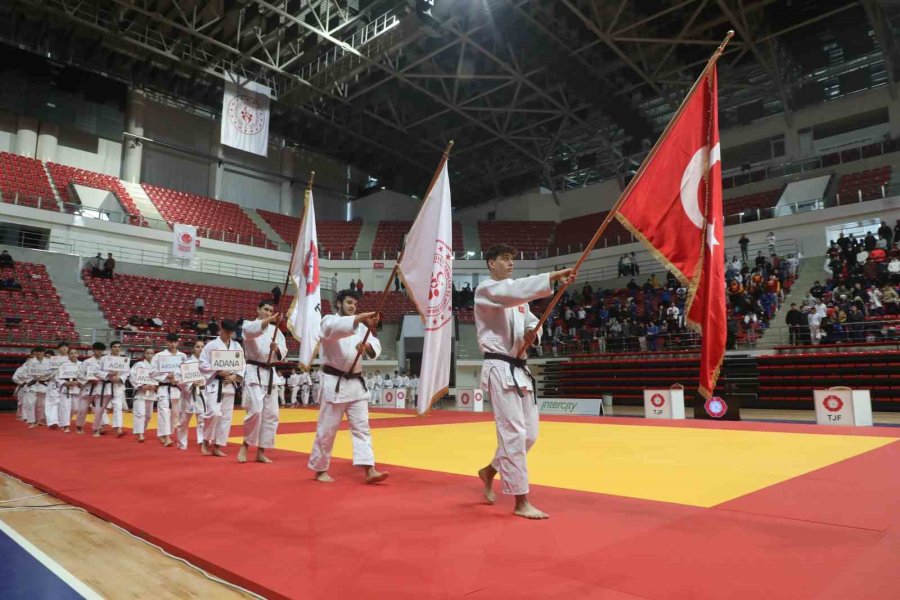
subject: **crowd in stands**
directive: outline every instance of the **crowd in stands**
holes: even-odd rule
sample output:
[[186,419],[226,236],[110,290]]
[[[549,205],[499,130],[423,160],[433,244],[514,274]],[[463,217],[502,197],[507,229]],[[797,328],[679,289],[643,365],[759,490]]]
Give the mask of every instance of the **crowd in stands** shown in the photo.
[[817,280],[811,287],[801,307],[793,305],[787,316],[792,344],[831,344],[851,342],[856,343],[900,338],[900,245],[900,218],[893,228],[884,221],[876,231],[869,231],[861,238],[841,233],[837,239],[830,242],[826,258],[825,270],[828,274],[824,284]]

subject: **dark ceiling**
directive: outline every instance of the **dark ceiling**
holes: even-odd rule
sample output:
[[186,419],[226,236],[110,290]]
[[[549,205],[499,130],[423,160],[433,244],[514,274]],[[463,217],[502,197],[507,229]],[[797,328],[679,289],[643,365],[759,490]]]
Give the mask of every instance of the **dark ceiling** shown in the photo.
[[781,113],[789,123],[795,110],[865,89],[892,84],[900,74],[896,32],[900,25],[900,3],[890,0],[436,0],[430,24],[418,16],[414,0],[1,0],[0,40],[61,62],[76,65],[218,111],[225,71],[238,73],[269,85],[275,92],[271,129],[279,136],[347,162],[400,191],[421,195],[448,140],[456,140],[451,162],[456,207],[543,186],[557,191],[620,175],[649,148],[728,29],[737,33],[720,62],[720,118],[723,128]]

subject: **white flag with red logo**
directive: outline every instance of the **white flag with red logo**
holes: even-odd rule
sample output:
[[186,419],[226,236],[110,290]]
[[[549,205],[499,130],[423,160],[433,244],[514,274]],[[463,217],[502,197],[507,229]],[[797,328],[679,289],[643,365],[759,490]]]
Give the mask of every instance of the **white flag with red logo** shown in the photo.
[[418,391],[417,414],[424,414],[432,404],[448,392],[451,360],[452,310],[452,263],[453,259],[452,238],[451,197],[445,155],[437,177],[407,237],[403,256],[398,267],[407,290],[422,318],[425,330]]
[[173,226],[173,241],[172,256],[184,259],[193,259],[195,254],[196,242],[196,227],[192,225],[176,223]]
[[308,369],[315,357],[319,342],[321,319],[321,294],[317,237],[315,218],[314,204],[311,190],[306,190],[305,207],[298,238],[293,251],[290,276],[297,290],[287,315],[287,326],[294,338],[300,342],[299,363]]
[[271,91],[269,87],[228,74],[231,80],[225,83],[224,90],[221,127],[220,134],[221,144],[263,156],[267,156]]

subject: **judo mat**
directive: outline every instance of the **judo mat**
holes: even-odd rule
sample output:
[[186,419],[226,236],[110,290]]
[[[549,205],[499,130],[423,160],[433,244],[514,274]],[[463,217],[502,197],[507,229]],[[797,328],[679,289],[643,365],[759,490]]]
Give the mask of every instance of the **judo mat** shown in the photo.
[[852,428],[783,424],[694,422],[658,423],[626,418],[542,418],[540,437],[529,458],[534,503],[552,515],[548,521],[534,522],[511,516],[512,499],[500,495],[495,505],[484,504],[474,472],[491,458],[495,443],[491,416],[438,411],[423,419],[381,410],[388,416],[372,421],[376,458],[392,474],[384,484],[367,487],[350,463],[347,431],[339,433],[331,472],[338,482],[328,485],[314,482],[306,465],[315,425],[309,418],[283,419],[273,465],[235,463],[236,446],[228,447],[229,458],[201,457],[193,442],[189,452],[147,443],[117,450],[125,442],[109,435],[99,439],[25,427],[10,415],[0,415],[0,469],[121,526],[218,575],[269,598],[566,598],[614,600],[652,599],[881,600],[900,597],[900,515],[900,431],[894,428]]

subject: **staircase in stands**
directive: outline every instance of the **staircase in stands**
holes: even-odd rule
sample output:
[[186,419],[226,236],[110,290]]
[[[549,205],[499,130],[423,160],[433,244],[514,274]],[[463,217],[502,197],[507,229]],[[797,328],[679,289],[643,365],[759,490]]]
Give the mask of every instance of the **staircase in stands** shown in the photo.
[[154,219],[158,221],[166,222],[142,187],[139,183],[133,183],[121,180],[122,185],[130,195],[142,216],[149,219]]

